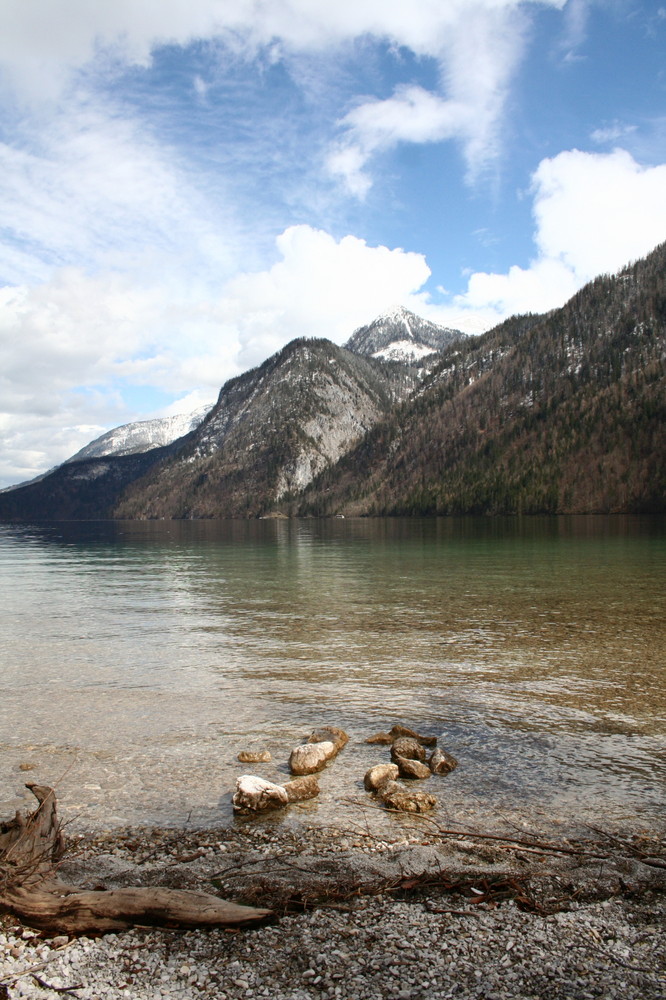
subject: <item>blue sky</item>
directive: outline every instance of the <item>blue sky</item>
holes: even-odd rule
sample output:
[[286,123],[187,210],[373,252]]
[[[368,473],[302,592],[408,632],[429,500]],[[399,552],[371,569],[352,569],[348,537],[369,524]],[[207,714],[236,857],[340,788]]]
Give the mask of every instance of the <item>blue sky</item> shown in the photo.
[[25,480],[65,459],[106,429],[128,421],[189,410],[215,397],[223,381],[256,364],[295,336],[326,336],[342,344],[358,326],[398,303],[448,326],[478,333],[515,311],[543,311],[561,304],[586,281],[648,252],[666,237],[666,4],[636,0],[344,0],[86,0],[0,0],[3,30],[0,34],[0,486]]

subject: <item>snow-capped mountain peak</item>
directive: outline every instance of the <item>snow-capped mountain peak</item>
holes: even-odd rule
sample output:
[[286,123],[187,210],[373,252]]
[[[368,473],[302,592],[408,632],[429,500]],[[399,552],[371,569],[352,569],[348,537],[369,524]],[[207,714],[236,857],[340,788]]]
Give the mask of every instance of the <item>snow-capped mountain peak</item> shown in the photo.
[[402,306],[398,306],[377,318],[368,325],[358,328],[345,345],[347,349],[359,354],[411,364],[421,364],[424,358],[442,350],[452,342],[464,336],[460,331],[444,327],[417,316]]

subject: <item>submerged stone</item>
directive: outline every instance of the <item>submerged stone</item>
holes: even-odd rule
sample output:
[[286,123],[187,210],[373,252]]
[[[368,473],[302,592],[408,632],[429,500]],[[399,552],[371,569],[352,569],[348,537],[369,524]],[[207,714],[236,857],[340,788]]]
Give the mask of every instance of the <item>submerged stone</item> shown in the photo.
[[420,760],[412,759],[401,757],[396,757],[395,761],[398,768],[400,777],[410,779],[429,779],[432,775],[431,769],[425,763]]
[[317,778],[313,775],[306,775],[296,778],[286,783],[283,787],[287,794],[289,803],[311,799],[317,796],[320,790]]
[[332,726],[325,726],[314,730],[308,740],[308,743],[332,742],[336,748],[336,755],[348,743],[349,738],[345,731],[338,727]]
[[240,762],[249,763],[257,763],[270,762],[272,757],[269,751],[244,751],[239,751],[237,758]]
[[388,733],[378,733],[366,739],[367,743],[375,744],[390,745],[394,743],[399,737],[408,737],[417,740],[422,746],[433,747],[437,744],[437,737],[433,736],[424,736],[409,728],[400,724],[395,724]]
[[409,789],[397,782],[389,782],[379,790],[379,796],[382,802],[387,808],[412,813],[423,813],[432,811],[437,806],[437,801],[434,795],[422,791]]

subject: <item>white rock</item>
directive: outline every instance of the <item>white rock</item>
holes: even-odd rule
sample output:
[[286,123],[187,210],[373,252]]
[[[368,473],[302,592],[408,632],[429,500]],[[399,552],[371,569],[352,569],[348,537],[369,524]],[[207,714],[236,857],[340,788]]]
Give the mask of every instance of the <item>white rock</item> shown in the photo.
[[328,761],[336,755],[337,747],[331,740],[313,743],[307,743],[294,748],[289,759],[289,766],[292,774],[299,775],[311,774],[322,769]]
[[236,781],[236,791],[232,799],[233,809],[238,812],[255,812],[278,808],[287,804],[289,800],[286,790],[281,786],[254,775],[242,775]]

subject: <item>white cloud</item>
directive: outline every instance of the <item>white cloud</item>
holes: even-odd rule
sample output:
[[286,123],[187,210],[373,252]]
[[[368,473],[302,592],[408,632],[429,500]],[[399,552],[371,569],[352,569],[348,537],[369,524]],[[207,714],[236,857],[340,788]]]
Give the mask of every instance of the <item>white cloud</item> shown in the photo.
[[478,272],[470,277],[466,294],[458,298],[458,302],[476,314],[480,312],[490,320],[490,325],[512,314],[528,312],[543,312],[561,305],[581,286],[570,269],[560,262],[552,259],[537,259],[526,269],[513,265],[507,274],[497,274]]
[[66,459],[95,436],[112,426],[157,414],[153,404],[149,413],[133,411],[122,395],[127,386],[149,386],[178,397],[178,402],[162,408],[161,413],[185,412],[214,397],[224,381],[262,360],[293,338],[301,336],[327,337],[342,343],[356,328],[399,301],[408,305],[431,274],[422,255],[384,247],[371,247],[353,235],[337,240],[325,232],[303,225],[287,229],[276,240],[277,261],[268,269],[236,276],[225,284],[218,296],[199,288],[200,298],[183,298],[180,286],[167,283],[147,286],[128,276],[109,272],[91,276],[78,269],[64,269],[42,285],[0,289],[0,425],[5,443],[0,468],[0,482],[6,485],[27,479]]
[[565,62],[572,62],[581,58],[577,53],[586,40],[591,5],[590,0],[569,0],[564,11],[564,30],[559,47],[560,51]]
[[[63,0],[45,5],[37,0],[5,0],[4,32],[0,36],[0,63],[8,80],[21,92],[40,102],[49,101],[65,89],[75,70],[81,70],[95,57],[98,65],[149,64],[155,46],[167,44],[186,45],[195,40],[212,39],[249,56],[263,46],[275,61],[281,51],[313,52],[367,37],[409,48],[416,56],[437,59],[442,85],[437,93],[397,91],[388,101],[370,100],[352,111],[341,123],[344,134],[338,146],[330,152],[329,170],[346,181],[351,192],[362,197],[370,182],[350,160],[361,158],[364,165],[374,153],[400,142],[431,142],[453,137],[461,142],[470,177],[474,178],[497,153],[499,129],[508,86],[524,50],[526,11],[531,7],[565,8],[566,0],[417,0],[405,5],[401,0],[298,0],[204,0],[163,0],[159,5],[147,0],[116,0],[112,3],[91,3],[87,0]],[[203,98],[206,84],[196,76],[192,85]]]
[[364,240],[349,235],[337,241],[330,234],[304,225],[289,227],[275,242],[281,258],[269,270],[240,276],[227,283],[219,311],[238,331],[242,346],[239,357],[244,367],[258,363],[292,338],[303,336],[326,337],[341,344],[356,328],[396,303],[407,302],[427,281],[430,271],[422,255],[384,247],[369,247]]
[[399,85],[389,99],[365,101],[351,110],[340,122],[345,134],[330,154],[327,165],[331,173],[344,181],[350,193],[364,197],[372,183],[365,170],[373,155],[403,142],[426,143],[454,139],[462,145],[469,180],[474,181],[501,150],[500,130],[503,111],[510,83],[526,46],[525,5],[510,1],[491,4],[482,0],[446,4],[446,22],[426,40],[413,43],[416,53],[436,57],[440,67],[441,91],[434,93],[414,85]]
[[156,45],[185,45],[196,39],[220,38],[235,47],[283,44],[295,50],[314,50],[368,35],[411,48],[415,53],[436,56],[447,43],[449,32],[462,20],[472,19],[478,10],[491,17],[527,4],[564,8],[567,0],[414,0],[408,5],[399,0],[285,0],[192,0],[185,4],[180,0],[116,0],[112,3],[93,3],[81,0],[3,0],[3,31],[0,36],[0,60],[16,84],[46,97],[66,79],[67,73],[105,52],[109,58],[146,66]]
[[6,281],[43,280],[54,266],[83,263],[92,270],[99,266],[121,266],[126,270],[161,270],[176,251],[182,264],[185,246],[189,256],[216,268],[230,267],[231,248],[218,235],[223,220],[227,232],[233,233],[233,213],[227,210],[224,219],[210,220],[210,211],[171,152],[152,139],[130,115],[120,115],[115,108],[80,100],[70,101],[67,109],[42,118],[30,118],[29,137],[21,129],[13,146],[0,142],[0,213],[7,236],[0,249],[0,272]]
[[595,154],[572,150],[541,162],[534,176],[535,214],[538,230],[537,242],[541,256],[560,260],[570,268],[579,280],[585,281],[604,271],[613,272],[629,261],[645,254],[664,238],[666,231],[666,164],[644,168],[625,150],[617,149],[609,154]]
[[[14,483],[61,461],[110,426],[153,415],[160,394],[154,391],[150,411],[131,409],[125,387],[144,385],[179,398],[161,411],[173,413],[214,395],[223,381],[265,358],[295,336],[325,336],[342,343],[356,327],[398,302],[449,326],[477,331],[516,311],[543,310],[560,304],[589,278],[650,250],[666,234],[666,166],[641,167],[625,150],[596,155],[572,150],[541,162],[533,177],[535,256],[530,265],[500,274],[472,273],[465,293],[438,305],[423,288],[431,272],[422,254],[372,245],[351,235],[339,239],[310,225],[291,226],[278,237],[270,266],[265,263],[267,238],[285,225],[251,217],[252,205],[227,191],[239,169],[232,150],[215,149],[209,169],[177,152],[124,106],[98,96],[131,65],[148,66],[157,45],[209,39],[250,58],[263,46],[263,66],[304,51],[310,54],[367,37],[436,61],[440,81],[432,90],[404,81],[384,100],[364,96],[345,114],[327,165],[359,199],[372,187],[372,160],[400,143],[457,142],[473,179],[501,152],[501,127],[509,89],[526,46],[529,7],[569,9],[567,44],[580,44],[586,29],[586,3],[545,0],[329,0],[119,0],[113,3],[65,0],[4,0],[0,55],[5,80],[34,102],[20,111],[7,100],[3,113],[15,145],[0,145],[0,213],[9,238],[0,250],[0,274],[17,287],[0,290],[0,425],[5,443],[0,479]],[[191,59],[188,80],[202,115],[214,104],[217,86],[210,62],[204,79]],[[595,141],[618,141],[610,126],[593,134]],[[261,147],[262,163],[273,139],[269,129]],[[318,59],[299,60],[312,70]]]
[[238,345],[232,336],[227,342],[222,335],[216,303],[205,299],[195,303],[179,298],[179,288],[167,285],[147,287],[126,275],[107,273],[90,276],[79,269],[69,268],[56,272],[50,281],[34,286],[0,288],[0,424],[4,444],[0,461],[0,483],[6,485],[27,479],[64,460],[105,429],[152,415],[126,401],[124,394],[129,388],[132,400],[137,387],[150,387],[149,399],[161,393],[182,395],[197,388],[199,397],[213,398],[223,380],[239,371],[234,358]]
[[373,153],[391,148],[401,142],[428,143],[456,137],[467,130],[470,120],[471,109],[440,97],[418,86],[399,86],[391,99],[373,101],[362,104],[347,114],[341,123],[347,132],[347,137],[334,148],[327,159],[327,166],[332,174],[343,178],[350,193],[363,198],[373,183],[364,170]]
[[217,296],[197,288],[198,296],[184,296],[180,287],[169,283],[146,285],[118,273],[87,275],[79,269],[65,269],[40,286],[0,289],[0,397],[3,401],[4,483],[20,481],[64,459],[105,428],[151,414],[131,411],[121,397],[123,384],[152,385],[181,398],[183,410],[215,394],[224,380],[265,358],[295,336],[319,336],[343,343],[355,328],[398,302],[443,324],[476,332],[515,312],[542,311],[561,305],[583,284],[600,272],[615,270],[652,249],[666,234],[666,165],[642,168],[625,150],[595,155],[573,150],[541,162],[533,177],[536,257],[528,268],[512,267],[506,274],[473,273],[465,293],[444,304],[434,303],[423,288],[431,273],[423,255],[380,246],[374,247],[351,235],[340,239],[306,225],[290,227],[276,239],[276,263],[265,269],[232,277]]
[[626,137],[637,131],[637,126],[617,121],[609,125],[595,129],[591,132],[590,137],[594,142],[601,145],[611,143],[616,143],[621,139]]
[[650,167],[640,166],[626,150],[617,149],[608,155],[571,150],[542,161],[533,175],[533,183],[536,256],[528,268],[513,266],[507,274],[475,273],[469,279],[467,291],[455,299],[456,316],[463,320],[466,312],[473,321],[484,315],[497,321],[514,313],[529,311],[541,312],[560,306],[585,283],[601,273],[613,273],[631,261],[647,254],[666,237],[666,164]]

